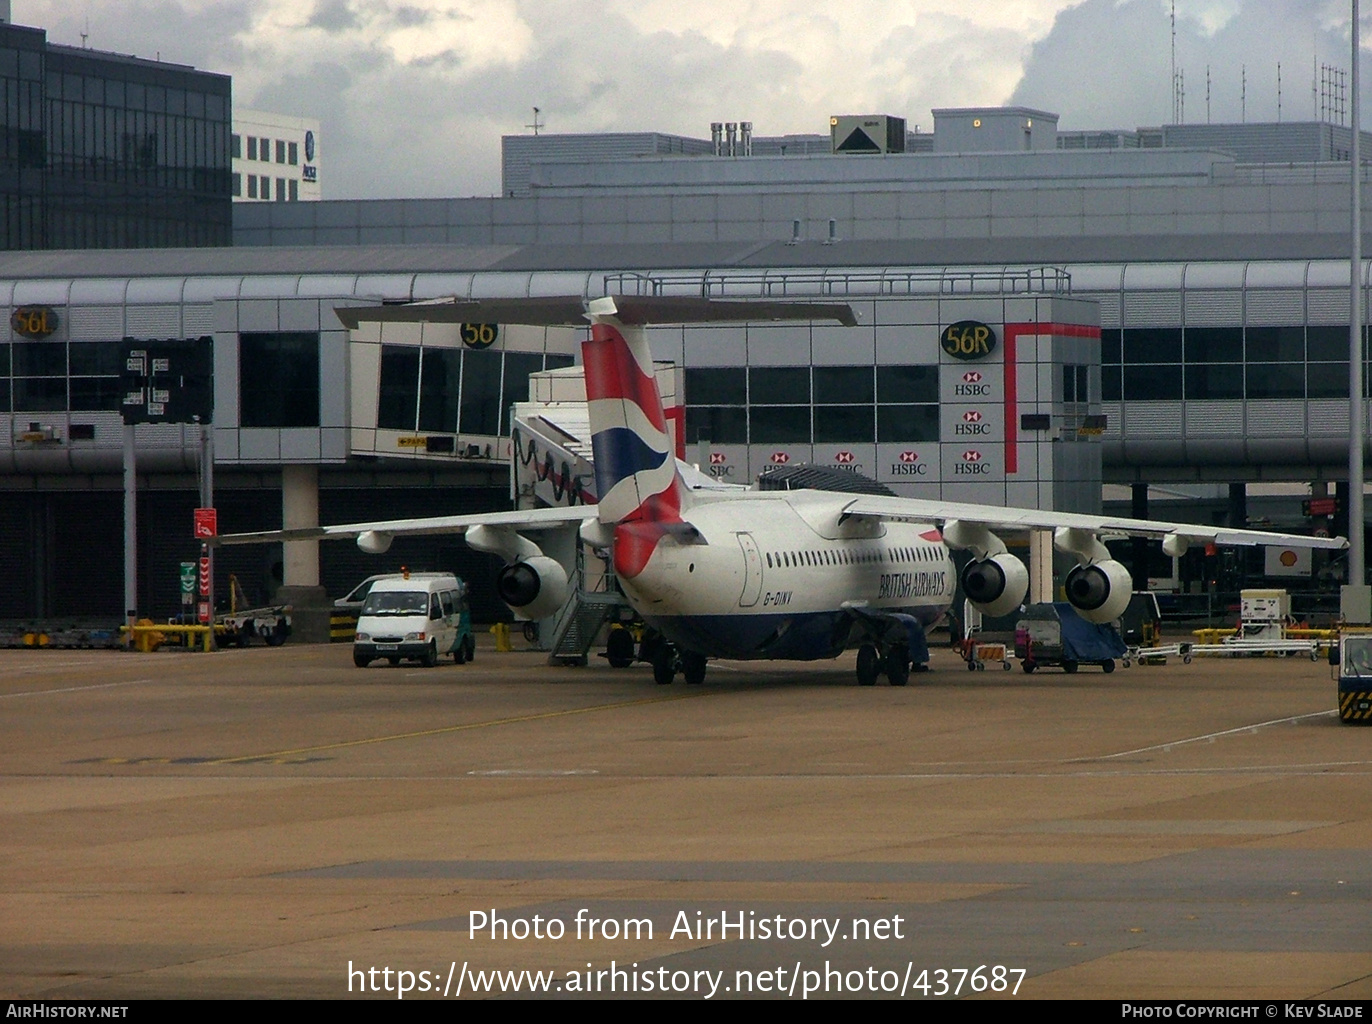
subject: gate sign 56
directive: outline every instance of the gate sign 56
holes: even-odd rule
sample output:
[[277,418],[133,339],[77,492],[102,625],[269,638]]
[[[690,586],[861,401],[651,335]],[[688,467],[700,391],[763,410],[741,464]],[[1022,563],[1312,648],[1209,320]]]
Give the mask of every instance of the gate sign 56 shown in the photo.
[[966,360],[980,359],[991,354],[996,349],[997,339],[994,329],[983,323],[969,320],[955,323],[945,328],[940,337],[941,346],[944,352],[957,359]]

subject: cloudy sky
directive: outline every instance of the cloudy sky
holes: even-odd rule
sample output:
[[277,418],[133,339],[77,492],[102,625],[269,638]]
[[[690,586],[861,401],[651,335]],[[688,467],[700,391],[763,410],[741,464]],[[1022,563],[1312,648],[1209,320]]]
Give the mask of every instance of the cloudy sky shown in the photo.
[[[14,22],[46,28],[50,41],[78,45],[86,31],[90,47],[174,61],[234,76],[235,105],[320,118],[325,198],[361,198],[487,195],[499,191],[499,137],[525,131],[536,105],[549,132],[659,130],[707,138],[711,120],[752,120],[757,135],[826,131],[830,113],[892,113],[930,130],[931,108],[1012,103],[1060,113],[1060,128],[1137,127],[1172,120],[1170,0],[514,0],[12,0]],[[1315,118],[1312,84],[1319,63],[1348,68],[1348,0],[1176,0],[1176,61],[1184,76],[1186,122],[1207,121],[1207,67],[1210,121],[1276,120],[1280,63],[1282,120]],[[1366,3],[1362,37],[1372,36],[1372,3]]]

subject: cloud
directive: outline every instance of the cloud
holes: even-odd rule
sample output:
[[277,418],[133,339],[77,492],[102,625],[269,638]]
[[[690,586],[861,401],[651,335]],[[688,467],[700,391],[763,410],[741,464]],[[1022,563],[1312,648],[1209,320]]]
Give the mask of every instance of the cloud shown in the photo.
[[[1191,123],[1278,120],[1278,67],[1280,63],[1281,120],[1315,120],[1319,114],[1319,95],[1311,96],[1320,63],[1349,68],[1346,6],[1317,0],[1231,0],[1208,3],[1178,3],[1176,61],[1184,92],[1184,121]],[[1087,0],[1060,13],[1046,36],[1031,46],[1022,77],[1008,101],[1060,112],[1062,128],[1128,128],[1172,122],[1170,9],[1158,0]]]
[[[87,0],[16,0],[16,19],[47,28],[53,42],[77,43],[90,17],[90,46],[176,61],[233,75],[236,105],[320,118],[324,194],[331,198],[495,194],[500,188],[500,136],[524,132],[536,105],[549,132],[662,131],[707,138],[711,120],[751,120],[757,134],[824,133],[831,113],[891,113],[928,129],[931,108],[1012,102],[1059,112],[1064,128],[1136,127],[1171,120],[1170,37],[1167,0],[1031,0],[992,4],[929,0],[700,0],[430,0],[137,0],[114,7]],[[1206,65],[1210,67],[1210,119],[1237,120],[1245,115],[1239,87],[1246,65],[1248,120],[1276,118],[1276,62],[1283,63],[1283,119],[1312,118],[1311,60],[1346,66],[1346,18],[1339,0],[1178,0],[1177,54],[1185,76],[1187,121],[1205,120]]]

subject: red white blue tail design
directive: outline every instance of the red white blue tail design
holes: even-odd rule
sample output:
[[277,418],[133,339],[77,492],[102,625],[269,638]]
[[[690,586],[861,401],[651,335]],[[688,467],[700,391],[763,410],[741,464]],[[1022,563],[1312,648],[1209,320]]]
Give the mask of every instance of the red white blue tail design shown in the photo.
[[590,340],[583,343],[583,356],[599,505],[598,518],[602,523],[615,524],[615,571],[629,579],[640,573],[659,542],[681,519],[685,490],[677,474],[675,456],[644,330],[622,324],[610,317],[594,316]]

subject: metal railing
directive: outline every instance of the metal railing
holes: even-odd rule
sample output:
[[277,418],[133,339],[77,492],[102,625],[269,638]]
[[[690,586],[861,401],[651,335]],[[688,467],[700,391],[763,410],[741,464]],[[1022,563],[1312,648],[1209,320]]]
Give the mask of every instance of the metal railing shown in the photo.
[[901,271],[841,270],[813,270],[740,272],[708,271],[684,274],[647,274],[629,271],[605,276],[607,292],[645,296],[696,295],[703,297],[788,297],[965,295],[984,294],[1071,294],[1071,274],[1063,267],[1031,266],[1027,267],[914,269]]

